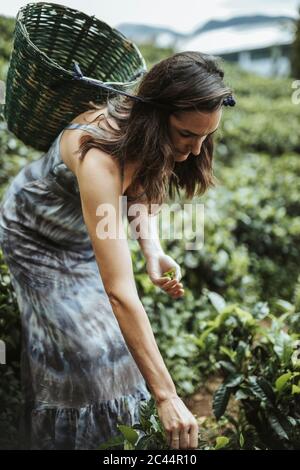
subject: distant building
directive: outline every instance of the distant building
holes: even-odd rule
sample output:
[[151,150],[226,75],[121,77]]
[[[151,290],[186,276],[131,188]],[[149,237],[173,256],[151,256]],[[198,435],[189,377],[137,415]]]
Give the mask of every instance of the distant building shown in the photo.
[[251,15],[247,16],[235,17],[225,20],[211,20],[189,34],[176,32],[169,28],[138,24],[120,24],[117,28],[126,36],[138,44],[150,43],[158,47],[173,47],[176,51],[195,50],[220,56],[226,60],[238,63],[244,69],[265,76],[285,76],[290,74],[290,61],[291,45],[294,39],[295,20],[291,17],[283,16]]
[[[220,56],[226,60],[238,63],[244,69],[265,76],[287,76],[290,72],[290,56],[291,46],[294,36],[294,20],[290,18],[283,18],[261,17],[249,17],[249,25],[245,21],[245,17],[242,17],[243,21],[239,25],[237,17],[236,24],[228,26],[221,26],[208,30],[200,31],[186,39],[177,41],[176,48],[178,51],[189,50],[195,50]],[[257,23],[254,18],[258,19]]]

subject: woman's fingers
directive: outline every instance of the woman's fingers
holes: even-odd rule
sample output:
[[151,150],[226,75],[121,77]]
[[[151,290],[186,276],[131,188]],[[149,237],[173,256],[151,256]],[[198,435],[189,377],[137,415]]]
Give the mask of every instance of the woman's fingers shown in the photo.
[[192,449],[197,449],[198,447],[198,426],[199,425],[195,424],[191,426],[191,427],[189,435],[189,447]]
[[168,282],[163,285],[164,290],[171,290],[177,287],[177,288],[182,287],[182,283],[180,286],[177,280],[172,280]]
[[173,294],[172,295],[173,298],[175,299],[183,296],[184,294],[184,290],[179,290],[181,291],[178,291]]
[[183,286],[182,283],[178,283],[178,281],[174,280],[173,280],[165,283],[161,286],[163,290],[174,298],[177,298],[183,296],[184,292]]
[[180,431],[176,430],[171,433],[169,442],[169,446],[174,449],[198,449],[198,429],[197,425],[196,425],[189,428],[185,427]]
[[173,431],[171,434],[170,447],[174,449],[179,449],[180,447],[180,435],[178,431]]
[[171,280],[167,277],[162,277],[155,280],[155,284],[166,292],[174,298],[177,298],[183,296],[184,294],[183,284],[179,282],[179,281],[175,279]]
[[176,297],[181,296],[185,293],[184,292],[183,285],[177,281],[171,281],[170,283],[166,283],[162,288],[169,294]]
[[180,448],[183,449],[188,449],[189,447],[189,442],[190,438],[189,433],[189,429],[185,428],[181,431],[180,436]]
[[171,280],[169,281],[163,285],[163,287],[165,290],[169,290],[173,288],[177,285],[178,285],[178,281],[174,280]]

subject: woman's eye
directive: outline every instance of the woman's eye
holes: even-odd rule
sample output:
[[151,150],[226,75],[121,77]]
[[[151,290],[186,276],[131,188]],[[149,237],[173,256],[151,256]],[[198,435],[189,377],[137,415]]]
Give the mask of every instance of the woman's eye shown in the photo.
[[190,135],[181,133],[179,134],[183,137],[190,137],[188,136]]

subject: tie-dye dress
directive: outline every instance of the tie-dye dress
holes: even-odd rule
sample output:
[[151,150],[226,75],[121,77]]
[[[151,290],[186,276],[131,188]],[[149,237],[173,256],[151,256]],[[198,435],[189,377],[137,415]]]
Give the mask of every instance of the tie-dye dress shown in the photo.
[[[102,443],[118,434],[117,423],[132,425],[138,421],[140,401],[151,397],[143,378],[126,344],[104,288],[82,214],[79,190],[76,178],[63,162],[60,156],[59,143],[63,130],[55,140],[49,150],[39,159],[25,166],[12,181],[5,193],[0,206],[0,243],[4,258],[9,268],[21,315],[22,333],[21,376],[25,405],[22,421],[21,446],[30,449],[96,449]],[[65,129],[87,128],[91,133],[99,131],[92,125],[69,124]]]

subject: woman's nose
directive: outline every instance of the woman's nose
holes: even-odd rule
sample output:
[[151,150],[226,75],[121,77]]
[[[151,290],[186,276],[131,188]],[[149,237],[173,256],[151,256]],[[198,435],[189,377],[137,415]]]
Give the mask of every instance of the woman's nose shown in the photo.
[[204,139],[203,138],[195,140],[192,147],[192,151],[193,155],[197,156],[198,155],[200,154],[202,145]]

